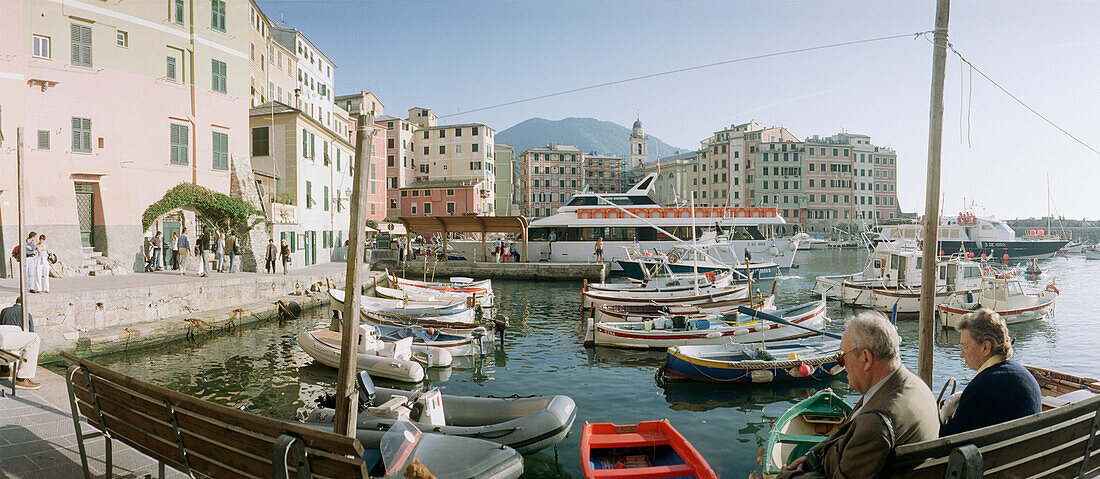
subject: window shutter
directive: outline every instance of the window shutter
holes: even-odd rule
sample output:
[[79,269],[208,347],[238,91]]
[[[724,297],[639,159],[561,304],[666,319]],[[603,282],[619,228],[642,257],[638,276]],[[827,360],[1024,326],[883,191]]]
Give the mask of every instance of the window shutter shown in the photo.
[[71,24],[71,63],[74,65],[79,65],[81,52],[80,45],[81,32],[80,31],[80,26],[75,24]]
[[49,143],[50,139],[49,135],[49,131],[43,130],[39,130],[37,133],[37,142],[39,150],[49,150]]
[[82,141],[82,150],[90,152],[91,150],[91,142],[90,135],[91,123],[91,119],[85,118],[81,119]]
[[72,118],[72,151],[81,151],[81,132],[82,122],[80,118]]
[[90,26],[81,26],[82,59],[82,64],[86,66],[92,66],[91,37],[91,30]]

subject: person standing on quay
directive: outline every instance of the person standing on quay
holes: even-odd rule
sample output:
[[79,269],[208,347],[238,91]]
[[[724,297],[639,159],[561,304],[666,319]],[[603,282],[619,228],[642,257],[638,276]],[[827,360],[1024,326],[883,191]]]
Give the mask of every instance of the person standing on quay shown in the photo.
[[206,253],[210,250],[211,241],[208,229],[204,229],[197,240],[196,255],[201,262],[200,272],[201,272],[200,276],[207,276],[207,272],[209,268],[209,258]]
[[37,246],[35,241],[36,237],[36,233],[32,231],[28,236],[23,246],[23,272],[25,276],[28,287],[29,293],[36,293],[38,289],[37,278],[38,278],[37,271]]
[[217,235],[215,255],[216,263],[216,268],[219,273],[224,273],[225,247],[225,237],[224,233],[220,233]]
[[283,274],[286,275],[287,273],[288,267],[291,262],[291,254],[290,249],[288,243],[286,239],[281,239],[280,253],[283,270]]
[[604,247],[602,237],[599,237],[595,244],[595,249],[594,253],[596,258],[596,261],[602,263],[603,261],[603,253]]
[[185,275],[186,271],[187,263],[190,253],[191,244],[187,235],[187,228],[183,228],[182,232],[177,239],[177,249],[176,253],[178,256],[178,264],[180,272],[180,275]]
[[274,274],[276,267],[276,259],[278,255],[278,252],[273,240],[274,239],[269,239],[269,243],[267,247],[266,254],[265,271],[269,274]]
[[180,236],[178,232],[173,232],[171,246],[172,255],[171,264],[171,269],[175,270],[179,268],[180,264],[179,259],[179,236]]
[[233,232],[230,232],[226,242],[226,252],[229,256],[229,273],[233,273],[236,272],[236,259],[239,254],[239,247],[237,238]]
[[162,232],[157,231],[152,241],[152,245],[154,256],[154,268],[157,272],[163,269],[162,257],[163,245]]
[[36,246],[37,250],[37,255],[36,282],[38,287],[37,289],[39,293],[50,293],[49,272],[50,274],[49,248],[46,239],[46,235],[43,234],[38,236],[38,242]]

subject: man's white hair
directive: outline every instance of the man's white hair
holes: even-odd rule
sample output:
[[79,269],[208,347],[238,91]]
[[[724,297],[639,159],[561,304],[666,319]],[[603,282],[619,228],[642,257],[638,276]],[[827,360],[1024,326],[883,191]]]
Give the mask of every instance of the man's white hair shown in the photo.
[[868,349],[876,359],[896,364],[900,364],[900,354],[899,349],[901,340],[895,326],[891,324],[883,314],[873,311],[865,311],[848,322],[847,328],[851,333],[850,338],[851,346],[856,349]]

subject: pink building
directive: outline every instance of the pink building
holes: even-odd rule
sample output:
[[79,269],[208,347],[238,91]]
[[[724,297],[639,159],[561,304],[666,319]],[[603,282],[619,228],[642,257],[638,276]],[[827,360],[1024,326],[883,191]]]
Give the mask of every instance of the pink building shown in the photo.
[[418,126],[408,120],[386,115],[380,118],[376,123],[377,127],[386,130],[386,160],[387,216],[393,218],[400,216],[400,189],[414,181],[416,173],[414,162],[415,157],[413,148],[414,136]]
[[478,213],[486,210],[481,206],[485,202],[484,185],[485,181],[481,179],[464,179],[462,180],[442,180],[416,181],[400,189],[400,216],[453,216]]
[[[248,3],[217,0],[205,2],[186,0],[186,8],[169,8],[158,2],[32,2],[0,0],[0,101],[3,142],[0,155],[0,248],[8,252],[17,242],[16,127],[23,127],[26,170],[27,229],[47,234],[60,261],[78,266],[92,250],[141,269],[142,212],[180,182],[194,183],[228,195],[233,162],[248,158]],[[165,229],[181,226],[164,224]]]
[[[373,150],[369,162],[367,199],[368,204],[366,214],[367,220],[381,221],[385,219],[387,214],[387,182],[386,178],[387,172],[386,162],[387,154],[387,132],[377,126],[377,122],[370,127],[374,128]],[[353,94],[336,96],[335,105],[349,113],[351,129],[350,142],[354,146],[356,142],[355,136],[358,132],[358,116],[361,112],[365,114],[373,113],[376,118],[382,117],[384,106],[373,92],[360,92]]]

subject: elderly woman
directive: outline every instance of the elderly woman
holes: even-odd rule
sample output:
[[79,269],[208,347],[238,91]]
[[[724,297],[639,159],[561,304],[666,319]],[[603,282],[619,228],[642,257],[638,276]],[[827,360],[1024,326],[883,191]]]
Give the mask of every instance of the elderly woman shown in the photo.
[[[1036,379],[1019,363],[1010,359],[1013,352],[1006,325],[996,312],[984,308],[966,316],[957,327],[960,332],[960,355],[969,367],[978,372],[957,399],[957,407],[953,414],[942,414],[948,417],[940,429],[941,437],[968,431],[1039,413],[1041,409],[1041,393]],[[948,413],[953,400],[949,400],[944,411]]]

